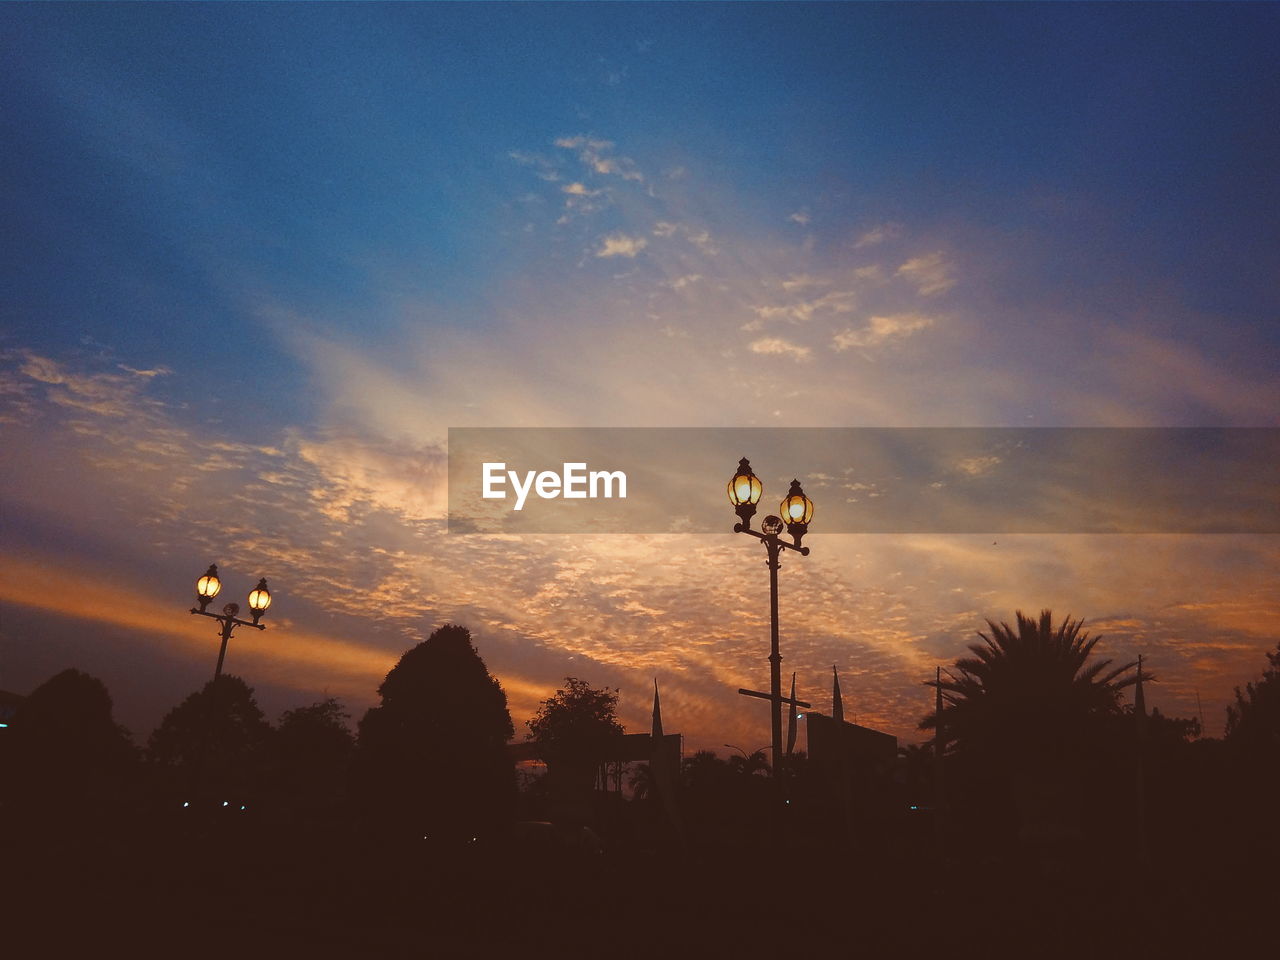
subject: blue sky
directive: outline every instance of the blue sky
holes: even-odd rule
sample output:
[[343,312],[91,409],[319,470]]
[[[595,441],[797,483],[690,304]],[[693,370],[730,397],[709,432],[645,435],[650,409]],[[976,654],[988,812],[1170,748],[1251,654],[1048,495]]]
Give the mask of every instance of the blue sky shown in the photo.
[[[441,559],[428,544],[439,528],[440,449],[448,426],[589,425],[1276,425],[1280,74],[1273,68],[1280,13],[1274,4],[663,4],[29,4],[0,6],[3,242],[0,252],[5,469],[6,554],[17,569],[70,584],[102,567],[122,592],[182,591],[211,555],[291,583],[298,636],[363,637],[357,672],[262,666],[258,681],[286,707],[330,684],[356,703],[407,640],[446,616],[467,617],[525,711],[567,671],[641,690],[651,673],[667,671],[693,730],[746,723],[716,691],[754,663],[729,599],[721,664],[667,637],[670,618],[699,620],[654,583],[604,604],[616,565],[658,573],[665,548],[521,543],[519,578],[492,544]],[[1202,560],[1224,543],[1171,546],[1163,582],[1128,583],[1144,600],[1098,590],[1086,551],[1074,543],[1037,575],[981,565],[955,543],[842,539],[816,579],[835,604],[805,640],[811,673],[835,660],[864,666],[875,719],[909,737],[913,684],[990,617],[1043,606],[1122,624],[1134,646],[1177,643],[1173,706],[1212,684],[1219,701],[1259,663],[1267,642],[1246,625],[1276,581],[1275,549],[1266,537],[1229,552],[1237,577],[1207,598]],[[9,620],[53,638],[37,656],[6,626],[0,685],[18,690],[87,655],[75,636],[94,612],[63,613],[8,593]],[[180,693],[197,683],[206,651],[195,636],[168,651]],[[151,686],[118,692],[141,730],[170,699]],[[712,592],[726,545],[711,538],[684,574]],[[941,600],[925,581],[897,591],[923,556],[964,600]],[[886,619],[866,636],[839,628],[842,613],[876,610]],[[117,691],[130,648],[123,635],[116,655],[95,664]],[[1152,554],[1149,541],[1111,541],[1115,565]],[[476,583],[463,590],[438,567],[463,563]]]

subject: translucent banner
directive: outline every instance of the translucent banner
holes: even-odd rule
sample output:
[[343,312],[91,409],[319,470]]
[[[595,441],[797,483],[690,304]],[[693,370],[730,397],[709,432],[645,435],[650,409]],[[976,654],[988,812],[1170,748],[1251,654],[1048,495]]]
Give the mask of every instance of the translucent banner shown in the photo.
[[833,533],[1280,533],[1280,428],[456,428],[449,431],[449,532],[504,534],[730,532],[737,521],[726,487],[745,457],[763,487],[755,523],[776,512],[795,478],[815,505],[809,535]]

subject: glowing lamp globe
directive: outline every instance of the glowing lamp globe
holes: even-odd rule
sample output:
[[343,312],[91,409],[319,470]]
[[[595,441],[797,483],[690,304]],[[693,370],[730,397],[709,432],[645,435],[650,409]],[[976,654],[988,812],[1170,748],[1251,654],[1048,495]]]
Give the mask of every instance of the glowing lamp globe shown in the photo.
[[744,528],[749,528],[751,518],[754,514],[762,492],[762,483],[754,474],[747,459],[742,457],[738,466],[738,470],[728,484],[727,489],[729,500],[741,520]]
[[261,578],[257,586],[250,593],[248,599],[249,605],[253,613],[253,621],[255,625],[271,604],[271,597],[265,578]]
[[793,480],[787,496],[780,504],[780,511],[789,531],[798,545],[807,528],[812,517],[814,508],[813,502],[805,496],[798,480]]
[[205,574],[196,583],[197,600],[202,611],[208,606],[209,602],[217,596],[221,588],[221,583],[217,573],[216,565],[211,564]]

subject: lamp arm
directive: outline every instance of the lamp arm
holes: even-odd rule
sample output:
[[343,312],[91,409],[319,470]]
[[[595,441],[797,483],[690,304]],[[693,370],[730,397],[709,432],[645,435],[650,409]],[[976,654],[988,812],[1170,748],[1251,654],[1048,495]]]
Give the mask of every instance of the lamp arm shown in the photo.
[[[803,556],[808,556],[811,548],[800,546],[777,537],[771,539],[780,547],[798,552]],[[735,524],[734,528],[734,532],[739,533],[744,533],[763,541],[770,540],[769,536],[765,534],[745,527],[741,524]]]

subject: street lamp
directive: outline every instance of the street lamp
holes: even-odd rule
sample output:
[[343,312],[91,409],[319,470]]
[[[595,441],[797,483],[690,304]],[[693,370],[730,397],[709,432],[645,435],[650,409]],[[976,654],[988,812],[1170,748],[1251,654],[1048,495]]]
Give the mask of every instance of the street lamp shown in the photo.
[[265,630],[266,626],[259,622],[271,603],[271,595],[265,578],[261,578],[255,588],[249,593],[248,601],[252,614],[252,621],[237,618],[241,607],[233,602],[224,605],[222,615],[208,612],[207,607],[220,591],[222,585],[217,573],[216,565],[211,564],[205,574],[196,581],[196,599],[199,606],[190,610],[191,614],[209,617],[221,623],[221,645],[214,676],[215,681],[220,677],[229,640],[236,626],[245,626]]
[[[782,749],[782,696],[779,644],[777,572],[780,566],[779,557],[783,550],[793,550],[806,557],[810,548],[800,545],[812,518],[814,506],[811,500],[805,496],[798,480],[793,480],[789,492],[780,505],[780,516],[767,515],[761,523],[762,533],[751,530],[750,522],[762,493],[762,484],[752,471],[747,458],[741,458],[737,471],[728,484],[729,500],[741,521],[734,526],[734,532],[748,534],[762,541],[766,549],[770,578],[770,615],[771,621],[770,694],[773,768],[772,775],[777,778]],[[780,538],[784,528],[791,534],[791,542]],[[739,691],[749,695],[764,696],[753,691]]]

